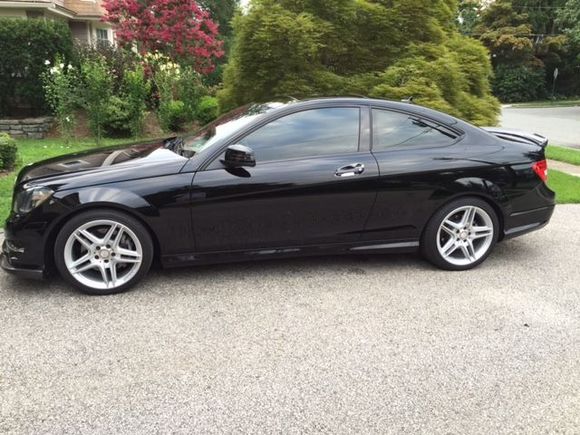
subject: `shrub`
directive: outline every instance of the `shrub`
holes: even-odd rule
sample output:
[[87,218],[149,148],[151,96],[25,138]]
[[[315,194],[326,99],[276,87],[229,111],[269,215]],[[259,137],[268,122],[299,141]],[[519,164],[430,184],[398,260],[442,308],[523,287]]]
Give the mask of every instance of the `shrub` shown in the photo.
[[169,100],[169,101],[161,103],[158,112],[161,128],[168,132],[173,132],[182,130],[185,123],[188,119],[188,111],[184,103],[179,100]]
[[545,73],[543,67],[532,65],[497,65],[495,73],[495,78],[493,81],[494,94],[503,102],[507,103],[514,102],[521,102],[537,100],[545,96]]
[[125,72],[123,84],[123,91],[126,97],[126,100],[129,105],[129,117],[127,121],[130,133],[135,137],[139,136],[143,130],[143,122],[146,112],[146,102],[151,92],[151,84],[147,79],[142,65],[136,65],[133,69]]
[[117,96],[114,96],[109,99],[105,108],[103,122],[103,130],[108,136],[119,137],[127,137],[132,134],[131,121],[132,110],[130,102]]
[[203,84],[201,75],[193,70],[191,67],[182,68],[181,73],[177,79],[177,89],[178,98],[183,101],[188,112],[189,120],[193,120],[195,117],[197,109],[201,99],[207,92],[206,88]]
[[16,141],[12,138],[6,133],[0,133],[0,169],[5,170],[12,169],[16,161],[17,155],[17,150]]
[[[70,64],[65,65],[58,56],[55,61],[55,65],[50,67],[48,71],[42,74],[42,81],[44,85],[45,97],[47,101],[52,109],[57,121],[58,129],[67,142],[72,137],[76,123],[75,114],[75,109],[78,104],[78,90],[79,82],[78,71]],[[48,59],[45,64],[50,65]]]
[[72,38],[69,28],[65,23],[49,20],[28,20],[9,18],[0,18],[0,53],[2,53],[0,64],[0,114],[13,114],[21,107],[29,107],[28,112],[35,114],[44,113],[48,108],[45,102],[42,82],[39,77],[47,68],[44,61],[49,60],[53,65],[57,55],[66,60],[70,59],[72,48]]
[[204,125],[216,119],[219,113],[219,109],[218,102],[217,98],[209,96],[204,96],[200,101],[197,107],[196,114],[196,118],[198,122]]
[[101,141],[103,134],[105,118],[105,113],[109,99],[112,93],[112,78],[108,67],[103,57],[97,57],[93,59],[85,59],[81,65],[83,84],[84,105],[86,109],[91,129],[96,138],[97,144]]

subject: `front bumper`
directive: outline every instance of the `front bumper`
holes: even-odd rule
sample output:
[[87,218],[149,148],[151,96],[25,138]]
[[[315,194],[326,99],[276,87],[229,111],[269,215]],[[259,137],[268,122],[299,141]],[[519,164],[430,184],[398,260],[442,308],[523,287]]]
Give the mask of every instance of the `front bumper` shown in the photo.
[[10,262],[9,257],[6,253],[2,252],[0,255],[0,267],[5,271],[12,274],[26,278],[30,279],[41,280],[46,277],[45,271],[42,269],[31,268],[17,267],[13,266]]

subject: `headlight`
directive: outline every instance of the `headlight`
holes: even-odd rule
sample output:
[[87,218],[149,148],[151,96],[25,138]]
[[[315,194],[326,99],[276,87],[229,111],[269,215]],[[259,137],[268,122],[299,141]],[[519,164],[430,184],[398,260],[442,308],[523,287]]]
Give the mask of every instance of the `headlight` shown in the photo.
[[51,197],[54,192],[50,189],[46,187],[34,187],[18,192],[14,202],[14,212],[21,214],[25,214],[28,213]]

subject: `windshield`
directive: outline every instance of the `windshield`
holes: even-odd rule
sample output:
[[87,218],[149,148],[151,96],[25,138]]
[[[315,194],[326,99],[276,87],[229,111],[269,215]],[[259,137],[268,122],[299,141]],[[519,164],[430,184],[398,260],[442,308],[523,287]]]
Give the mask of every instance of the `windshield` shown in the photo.
[[234,110],[222,116],[215,121],[207,125],[192,135],[171,139],[167,141],[165,147],[184,157],[191,157],[195,154],[209,147],[215,143],[247,125],[255,119],[272,110],[286,105],[288,103],[274,102],[273,103],[255,104],[247,105]]

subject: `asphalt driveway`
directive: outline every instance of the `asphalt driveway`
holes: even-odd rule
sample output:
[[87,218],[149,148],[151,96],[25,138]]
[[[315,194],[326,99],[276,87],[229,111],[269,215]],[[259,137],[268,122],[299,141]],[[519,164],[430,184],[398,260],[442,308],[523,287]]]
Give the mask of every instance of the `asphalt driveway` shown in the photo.
[[141,287],[127,294],[98,298],[78,295],[60,281],[44,284],[22,281],[0,272],[0,433],[138,433],[142,432],[371,433],[580,433],[580,231],[580,206],[558,206],[552,223],[540,232],[501,244],[488,262],[472,272],[456,273],[438,271],[413,256],[343,257],[215,266],[153,273]]
[[580,148],[580,106],[570,107],[530,108],[519,108],[507,106],[502,109],[502,116],[499,124],[504,127],[522,130],[541,134],[549,138],[551,144]]

